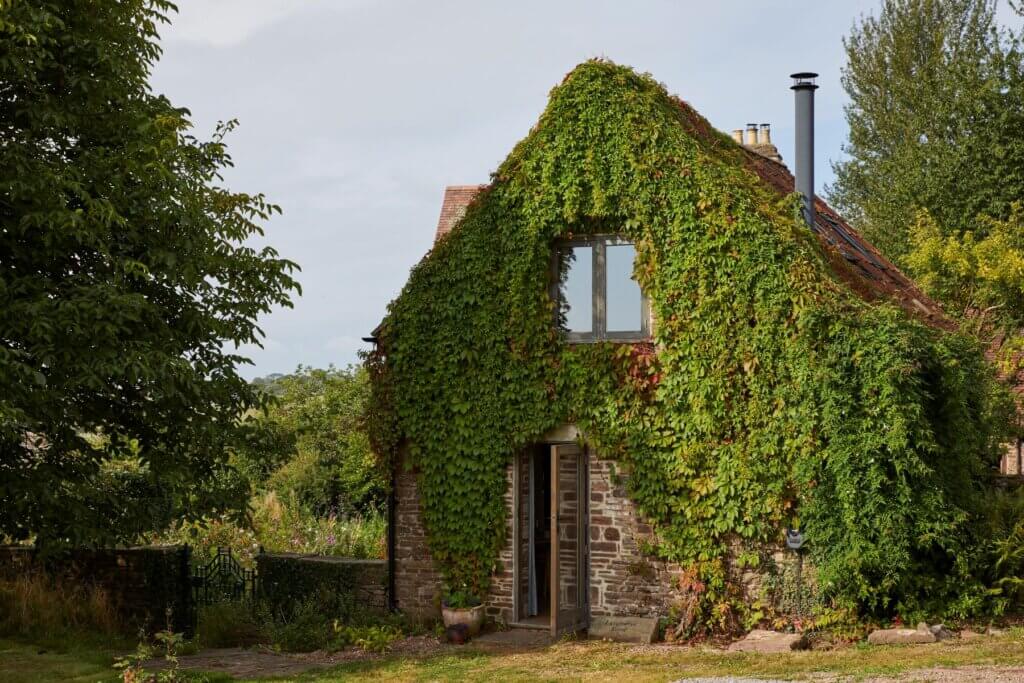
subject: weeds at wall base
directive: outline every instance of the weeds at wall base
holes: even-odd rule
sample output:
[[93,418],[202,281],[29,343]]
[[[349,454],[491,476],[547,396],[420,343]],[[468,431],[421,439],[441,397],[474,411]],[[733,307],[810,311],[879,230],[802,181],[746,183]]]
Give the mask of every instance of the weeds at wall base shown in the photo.
[[0,580],[0,636],[30,641],[61,650],[74,646],[123,646],[132,642],[130,631],[123,623],[117,609],[110,596],[104,589],[85,585],[62,583],[40,573],[32,573],[15,578]]

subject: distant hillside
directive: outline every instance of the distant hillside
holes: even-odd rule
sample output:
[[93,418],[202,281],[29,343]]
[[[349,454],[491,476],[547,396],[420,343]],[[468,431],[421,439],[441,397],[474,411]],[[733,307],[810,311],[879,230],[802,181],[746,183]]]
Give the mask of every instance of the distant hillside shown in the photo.
[[272,373],[262,377],[254,378],[251,382],[252,385],[259,387],[268,393],[279,396],[284,392],[280,380],[288,376],[282,373]]

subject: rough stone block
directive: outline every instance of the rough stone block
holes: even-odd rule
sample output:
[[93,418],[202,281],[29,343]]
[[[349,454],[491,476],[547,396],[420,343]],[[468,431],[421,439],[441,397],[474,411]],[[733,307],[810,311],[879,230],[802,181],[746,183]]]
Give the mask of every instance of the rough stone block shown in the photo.
[[615,641],[648,644],[654,642],[657,636],[658,619],[653,617],[648,618],[643,617],[591,616],[588,635],[593,638],[606,639]]
[[761,629],[754,629],[742,639],[731,644],[729,648],[730,651],[767,653],[778,653],[806,649],[807,643],[805,635],[797,633],[784,633]]
[[868,637],[868,643],[875,645],[896,644],[914,644],[933,643],[937,641],[935,634],[931,633],[927,628],[923,630],[902,628],[896,628],[894,629],[879,629],[871,632]]

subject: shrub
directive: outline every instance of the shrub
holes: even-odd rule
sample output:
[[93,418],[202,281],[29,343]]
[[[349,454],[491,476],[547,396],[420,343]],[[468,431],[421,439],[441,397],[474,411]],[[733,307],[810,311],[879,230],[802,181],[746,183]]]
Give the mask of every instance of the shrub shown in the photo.
[[254,505],[254,524],[256,537],[267,552],[284,552],[307,553],[367,559],[381,559],[385,556],[386,521],[383,515],[374,513],[361,517],[344,518],[333,515],[319,517],[306,510],[293,499],[284,501],[273,491],[256,499]]
[[358,366],[341,369],[332,367],[325,369],[299,367],[294,374],[275,378],[272,386],[278,400],[258,419],[270,433],[278,435],[275,441],[257,443],[253,449],[238,451],[236,459],[238,466],[249,474],[258,489],[274,491],[282,497],[293,498],[306,508],[322,516],[333,514],[344,517],[369,514],[383,505],[386,491],[385,470],[378,467],[363,426],[362,417],[370,390],[367,372]]
[[980,555],[978,571],[985,577],[985,585],[991,587],[990,594],[995,605],[994,613],[998,615],[1008,610],[1019,609],[1024,605],[1024,554],[1024,488],[1010,491],[995,491],[989,498],[979,530],[982,537],[990,539],[985,552]]
[[260,609],[260,616],[267,639],[274,648],[287,652],[306,652],[327,648],[335,639],[335,633],[331,616],[325,614],[317,600],[310,599],[294,606],[286,612],[271,612],[264,604]]
[[402,631],[398,626],[387,624],[359,625],[343,625],[337,621],[334,621],[335,644],[341,646],[354,645],[371,652],[383,653],[389,650],[392,643],[404,636]]
[[196,639],[202,647],[218,648],[225,647],[242,647],[254,645],[266,641],[266,635],[250,605],[239,603],[220,603],[199,608]]
[[225,517],[221,517],[195,522],[185,522],[177,524],[161,534],[152,536],[149,541],[158,544],[166,544],[170,545],[187,544],[193,548],[193,562],[202,563],[212,558],[220,547],[230,548],[235,558],[246,567],[251,566],[255,555],[259,552],[260,544],[255,532],[251,527],[242,526]]
[[386,520],[383,514],[375,513],[360,517],[317,516],[297,503],[293,498],[284,500],[272,491],[252,498],[252,525],[248,527],[239,525],[225,518],[207,519],[200,522],[177,525],[161,534],[152,536],[149,541],[164,544],[188,543],[193,546],[195,559],[199,562],[214,555],[218,547],[228,547],[243,565],[250,567],[261,546],[268,552],[288,552],[368,559],[383,559],[386,551]]
[[[139,642],[134,653],[119,658],[114,664],[114,668],[120,670],[122,680],[126,683],[134,683],[143,681],[147,683],[180,683],[195,680],[206,681],[207,677],[203,676],[197,679],[190,675],[183,674],[180,670],[179,656],[182,648],[186,643],[183,635],[174,631],[172,626],[173,620],[172,610],[168,608],[166,612],[166,628],[154,634],[155,647],[144,640]],[[152,675],[143,668],[143,664],[157,654],[161,649],[165,664],[162,670]]]

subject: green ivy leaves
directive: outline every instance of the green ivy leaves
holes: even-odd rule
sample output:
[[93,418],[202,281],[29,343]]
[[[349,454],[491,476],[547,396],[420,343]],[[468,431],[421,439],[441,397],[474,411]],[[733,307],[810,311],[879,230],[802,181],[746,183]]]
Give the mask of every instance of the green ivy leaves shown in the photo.
[[[656,527],[655,553],[692,568],[708,624],[720,626],[738,592],[727,580],[729,547],[778,543],[783,527],[800,522],[811,540],[809,547],[829,600],[874,612],[952,592],[962,577],[940,579],[950,558],[969,550],[967,525],[978,502],[984,459],[995,452],[1000,430],[993,380],[972,340],[926,328],[887,304],[868,305],[834,279],[816,241],[797,218],[792,201],[781,202],[745,166],[742,151],[649,77],[603,61],[580,64],[555,90],[538,124],[507,158],[458,226],[418,265],[384,321],[381,350],[372,360],[375,383],[373,434],[378,447],[391,454],[404,439],[418,470],[431,551],[449,583],[484,595],[507,530],[506,473],[511,456],[560,423],[576,423],[600,456],[619,460],[632,499]],[[560,237],[597,232],[620,232],[637,245],[635,275],[651,300],[656,323],[653,345],[565,344],[555,331],[548,293],[551,251]],[[931,578],[917,578],[931,559]]]

